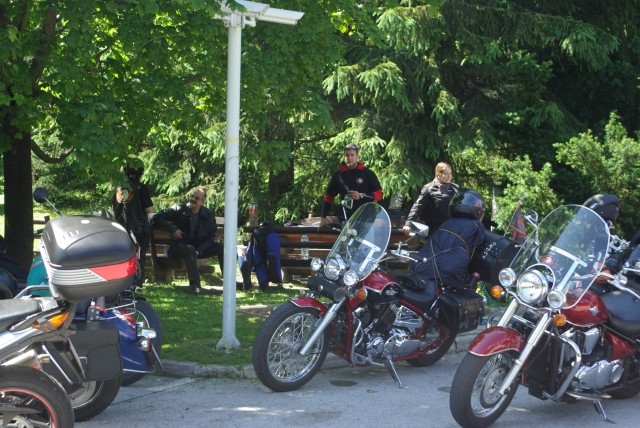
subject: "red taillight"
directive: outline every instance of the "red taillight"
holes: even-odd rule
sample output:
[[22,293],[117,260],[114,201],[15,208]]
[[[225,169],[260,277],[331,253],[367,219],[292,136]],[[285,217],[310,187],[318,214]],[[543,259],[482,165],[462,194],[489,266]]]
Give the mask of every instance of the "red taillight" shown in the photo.
[[121,279],[135,274],[137,267],[137,259],[135,255],[132,258],[125,262],[113,265],[96,267],[90,268],[91,271],[103,278],[107,281]]
[[126,310],[122,311],[122,309],[120,312],[123,318],[132,325],[135,326],[136,326],[136,320],[134,312],[133,312]]

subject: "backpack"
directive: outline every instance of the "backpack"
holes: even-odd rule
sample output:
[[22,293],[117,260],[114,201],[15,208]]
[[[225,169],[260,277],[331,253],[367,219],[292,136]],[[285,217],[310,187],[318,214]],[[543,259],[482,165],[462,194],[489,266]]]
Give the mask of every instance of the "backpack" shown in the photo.
[[[261,289],[264,291],[270,282],[277,283],[282,283],[281,265],[280,256],[280,241],[278,235],[270,222],[263,222],[260,226],[253,231],[246,250],[245,260],[240,268],[244,274],[253,270],[256,274]],[[249,275],[243,275],[244,288],[248,290],[251,286]]]

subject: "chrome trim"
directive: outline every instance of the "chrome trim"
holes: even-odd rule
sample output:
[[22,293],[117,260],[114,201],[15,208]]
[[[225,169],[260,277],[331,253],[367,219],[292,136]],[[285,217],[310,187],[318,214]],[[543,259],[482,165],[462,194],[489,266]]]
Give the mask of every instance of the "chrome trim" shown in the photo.
[[314,332],[307,342],[299,352],[301,355],[305,355],[313,345],[313,344],[326,328],[333,320],[336,316],[339,309],[346,300],[344,296],[341,300],[333,304],[329,310],[324,316],[321,321],[319,325]]

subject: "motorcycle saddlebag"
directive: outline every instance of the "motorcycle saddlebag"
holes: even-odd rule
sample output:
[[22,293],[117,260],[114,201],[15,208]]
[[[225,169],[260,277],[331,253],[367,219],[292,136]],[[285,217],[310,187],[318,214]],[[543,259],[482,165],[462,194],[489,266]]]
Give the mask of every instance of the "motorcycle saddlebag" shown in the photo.
[[49,286],[54,297],[61,299],[77,302],[90,298],[116,294],[130,286],[137,267],[136,247],[123,227],[115,221],[95,216],[69,216],[55,219],[46,224],[41,237],[41,253],[45,263],[49,281]]
[[69,337],[80,359],[83,363],[86,379],[90,381],[112,379],[121,375],[123,368],[119,345],[119,331],[116,324],[111,322],[73,322],[77,333]]
[[119,344],[119,332],[116,324],[109,322],[96,322],[74,321],[71,328],[76,333],[69,336],[69,341],[58,340],[42,343],[50,357],[50,361],[43,364],[43,370],[63,384],[70,383],[79,383],[90,381],[112,379],[119,377],[123,370]]
[[456,333],[461,333],[475,330],[478,326],[484,314],[484,305],[482,296],[467,289],[450,289],[441,294],[439,298],[441,304],[441,308],[446,321],[453,327],[457,327]]
[[483,243],[477,247],[470,262],[469,269],[470,273],[477,272],[480,276],[480,280],[489,282],[492,284],[498,284],[498,275],[501,269],[508,267],[519,250],[515,242],[506,237],[490,231],[485,230]]

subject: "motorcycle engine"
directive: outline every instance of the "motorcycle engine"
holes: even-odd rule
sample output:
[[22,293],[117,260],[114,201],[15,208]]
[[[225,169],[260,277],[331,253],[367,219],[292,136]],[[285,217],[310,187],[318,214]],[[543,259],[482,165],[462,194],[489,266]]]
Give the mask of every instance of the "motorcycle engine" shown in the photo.
[[367,349],[367,353],[370,358],[375,361],[382,361],[388,358],[397,358],[407,356],[413,354],[422,344],[422,340],[415,340],[415,332],[419,329],[422,324],[422,320],[418,315],[399,305],[394,304],[381,307],[375,312],[374,321],[371,327]]
[[592,365],[581,367],[577,373],[572,383],[574,390],[598,390],[610,385],[614,384],[621,379],[624,369],[624,363],[620,360],[609,362],[605,360],[601,360]]

